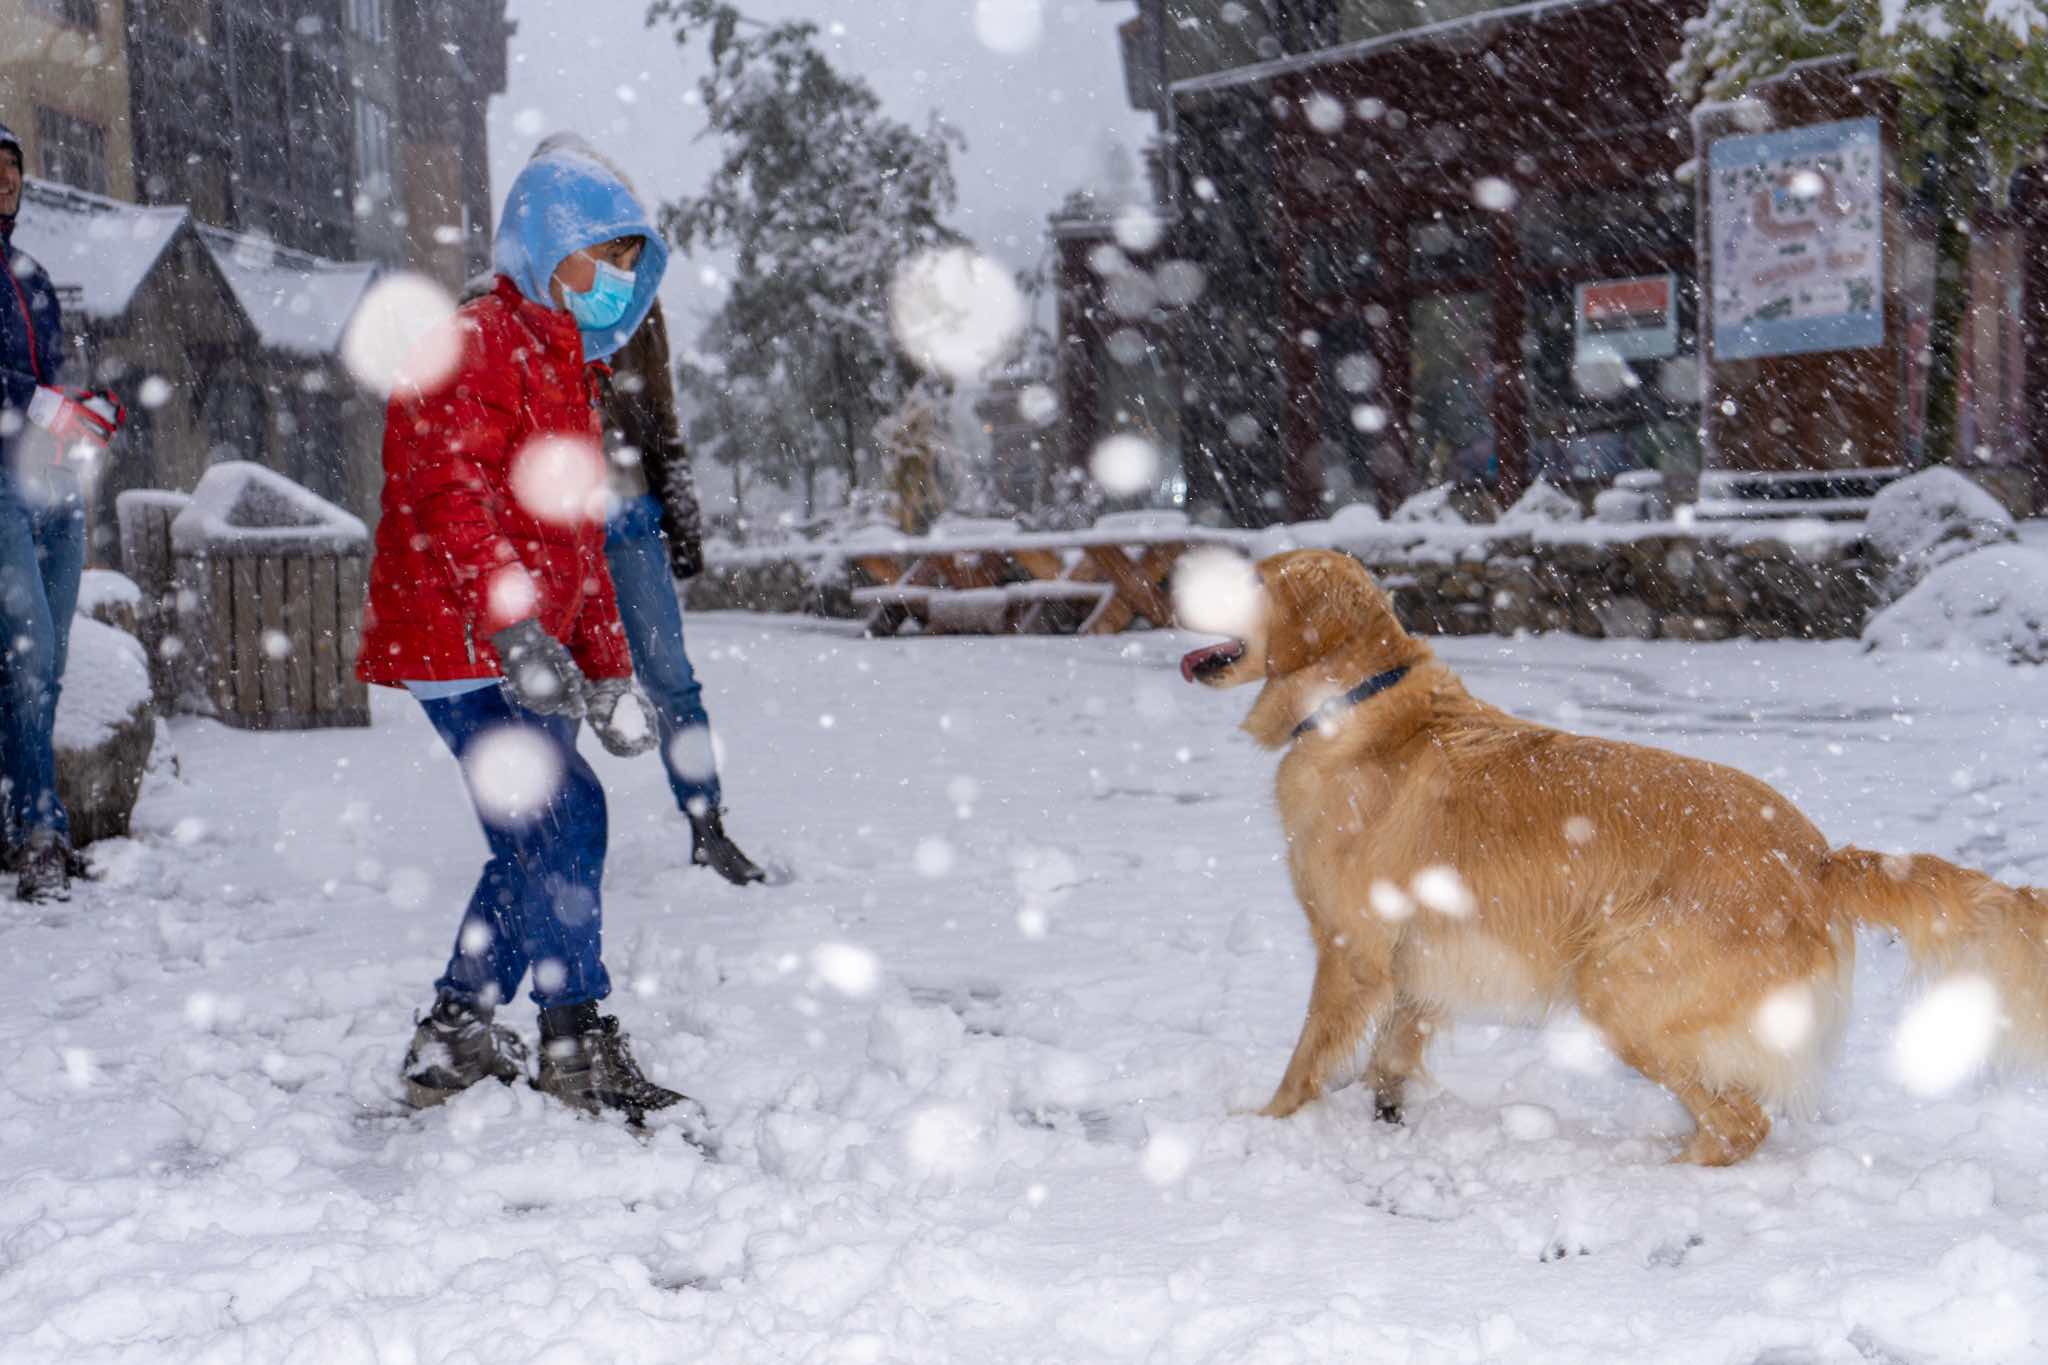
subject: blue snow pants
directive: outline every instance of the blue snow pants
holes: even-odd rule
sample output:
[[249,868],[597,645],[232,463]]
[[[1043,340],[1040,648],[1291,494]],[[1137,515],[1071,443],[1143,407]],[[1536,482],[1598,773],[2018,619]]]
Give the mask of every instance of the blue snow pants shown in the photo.
[[711,757],[708,715],[685,646],[682,616],[660,520],[660,504],[649,494],[621,504],[607,525],[606,555],[637,680],[655,710],[663,760],[678,807],[686,812],[702,813],[721,804],[720,784]]
[[542,1009],[599,1001],[610,993],[609,978],[601,960],[601,885],[608,835],[605,796],[596,774],[576,750],[577,718],[541,716],[518,707],[496,686],[420,702],[444,743],[461,763],[491,854],[469,903],[451,957],[435,989],[470,1003],[493,1006],[510,1001],[530,968],[534,979],[531,997]]

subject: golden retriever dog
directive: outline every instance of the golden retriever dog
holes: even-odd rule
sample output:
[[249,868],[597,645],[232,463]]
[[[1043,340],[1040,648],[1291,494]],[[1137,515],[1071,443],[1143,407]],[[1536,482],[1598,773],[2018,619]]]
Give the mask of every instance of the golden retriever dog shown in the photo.
[[1306,1021],[1266,1114],[1283,1118],[1319,1096],[1327,1074],[1377,1025],[1366,1071],[1382,1119],[1399,1121],[1404,1082],[1419,1069],[1430,1037],[1461,1010],[1538,1017],[1557,1004],[1575,1006],[1622,1060],[1676,1096],[1697,1122],[1679,1160],[1725,1166],[1754,1153],[1770,1129],[1766,1109],[1795,1101],[1812,1087],[1845,1023],[1858,924],[1896,931],[1925,970],[1980,972],[1999,992],[2002,1046],[2040,1058],[2048,1032],[2048,921],[2039,891],[2009,887],[1939,859],[1836,848],[1772,787],[1731,768],[1638,745],[1579,736],[1517,718],[1473,698],[1426,644],[1403,629],[1385,595],[1356,560],[1330,551],[1293,551],[1261,562],[1234,639],[1187,654],[1182,674],[1209,687],[1262,686],[1243,727],[1262,746],[1283,751],[1276,784],[1292,883],[1318,954]]

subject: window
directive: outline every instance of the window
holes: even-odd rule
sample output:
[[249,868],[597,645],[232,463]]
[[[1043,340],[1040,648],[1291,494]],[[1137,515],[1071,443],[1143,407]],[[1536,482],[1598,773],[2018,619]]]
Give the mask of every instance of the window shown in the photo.
[[364,192],[376,197],[388,196],[392,187],[389,115],[384,108],[371,100],[361,99],[355,105],[356,127],[356,156],[359,186]]
[[99,9],[98,0],[30,0],[29,9],[65,24],[96,32],[99,25]]
[[39,172],[42,177],[97,194],[107,194],[110,188],[104,130],[97,124],[38,105],[35,112]]
[[383,43],[385,35],[385,24],[382,0],[348,0],[348,21],[350,29],[365,41],[372,43]]

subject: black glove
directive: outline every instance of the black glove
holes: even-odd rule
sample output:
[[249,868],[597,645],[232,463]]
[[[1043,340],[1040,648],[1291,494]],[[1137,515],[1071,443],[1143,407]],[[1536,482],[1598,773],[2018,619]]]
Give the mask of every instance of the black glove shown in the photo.
[[630,677],[584,679],[583,696],[584,713],[604,748],[615,756],[634,757],[656,747],[658,733],[651,707]]
[[529,618],[496,632],[489,640],[500,657],[505,689],[519,706],[540,715],[575,715],[583,708],[584,676],[566,647],[546,632],[538,620]]
[[671,532],[668,537],[670,563],[673,577],[679,580],[686,580],[696,577],[705,568],[701,540],[697,535],[680,536]]

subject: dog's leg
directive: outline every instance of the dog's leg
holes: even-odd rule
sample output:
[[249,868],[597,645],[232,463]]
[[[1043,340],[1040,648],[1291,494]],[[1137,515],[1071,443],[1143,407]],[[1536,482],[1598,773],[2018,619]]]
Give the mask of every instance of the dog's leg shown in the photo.
[[1686,1059],[1668,1058],[1648,1049],[1619,1044],[1616,1051],[1622,1060],[1672,1093],[1692,1113],[1697,1131],[1673,1161],[1708,1166],[1729,1166],[1744,1160],[1762,1144],[1770,1129],[1770,1120],[1751,1093],[1739,1086],[1713,1091],[1697,1079],[1697,1069]]
[[1261,1113],[1271,1117],[1286,1117],[1321,1094],[1322,1079],[1331,1063],[1351,1052],[1390,991],[1387,973],[1340,952],[1327,948],[1320,950],[1308,1011],[1298,1043],[1273,1098]]
[[1397,1125],[1402,1121],[1402,1103],[1406,1080],[1421,1067],[1423,1053],[1442,1019],[1441,1012],[1414,1000],[1400,999],[1381,1017],[1366,1075],[1374,1090],[1377,1119]]

